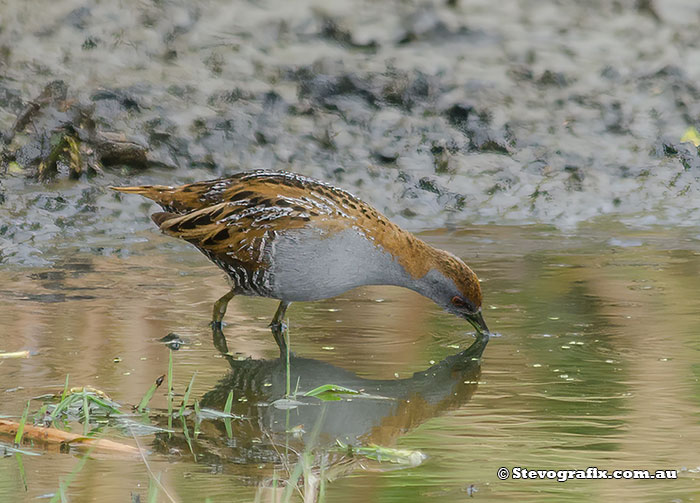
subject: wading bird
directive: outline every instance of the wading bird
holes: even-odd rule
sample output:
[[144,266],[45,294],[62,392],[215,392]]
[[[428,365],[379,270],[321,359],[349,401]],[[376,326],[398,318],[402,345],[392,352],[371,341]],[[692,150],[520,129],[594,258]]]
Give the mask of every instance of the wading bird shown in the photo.
[[240,173],[230,177],[173,187],[161,185],[111,188],[121,192],[140,194],[156,202],[165,211],[152,214],[152,219],[164,233],[190,242],[227,273],[231,288],[214,306],[213,323],[220,328],[229,301],[235,294],[279,299],[280,303],[271,323],[272,332],[281,351],[286,352],[283,319],[290,302],[326,299],[362,285],[394,285],[409,288],[432,300],[450,312],[469,321],[483,338],[490,335],[481,313],[482,295],[478,277],[463,261],[450,253],[433,247],[394,224],[374,208],[346,191],[301,175],[285,172],[254,171]]

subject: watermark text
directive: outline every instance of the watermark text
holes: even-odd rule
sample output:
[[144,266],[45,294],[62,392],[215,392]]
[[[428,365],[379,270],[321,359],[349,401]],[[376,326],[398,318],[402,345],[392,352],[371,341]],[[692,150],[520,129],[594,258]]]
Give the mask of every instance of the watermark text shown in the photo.
[[522,467],[514,467],[510,468],[502,467],[497,470],[497,475],[500,480],[543,479],[555,480],[559,482],[565,482],[569,480],[621,479],[678,479],[678,470],[648,470],[644,469],[638,470],[605,470],[594,467],[590,467],[584,470],[580,469],[576,470],[552,470],[530,469]]

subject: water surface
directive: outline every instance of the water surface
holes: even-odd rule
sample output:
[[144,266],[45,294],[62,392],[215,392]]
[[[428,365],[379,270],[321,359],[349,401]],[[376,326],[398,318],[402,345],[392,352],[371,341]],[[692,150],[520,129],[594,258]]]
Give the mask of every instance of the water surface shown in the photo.
[[[481,227],[425,232],[421,237],[466,259],[483,279],[485,319],[498,336],[491,339],[480,362],[464,352],[473,340],[471,328],[411,291],[390,287],[361,288],[327,301],[295,304],[288,310],[293,351],[292,382],[303,391],[323,380],[361,388],[391,400],[361,399],[328,403],[317,445],[328,449],[338,438],[355,445],[375,444],[419,451],[427,457],[419,466],[394,471],[375,462],[352,462],[337,453],[319,454],[336,478],[326,489],[326,501],[459,501],[470,496],[489,501],[608,501],[614,498],[639,501],[689,501],[698,497],[700,384],[700,300],[696,294],[700,266],[700,236],[691,231],[654,228],[631,231],[605,221],[568,234],[546,227]],[[288,413],[269,406],[270,396],[284,392],[284,368],[267,325],[275,309],[275,301],[237,297],[231,302],[224,329],[230,356],[225,357],[215,348],[209,323],[212,303],[227,290],[222,274],[195,251],[153,232],[127,254],[70,253],[47,268],[6,268],[0,271],[2,351],[31,350],[30,358],[0,361],[1,414],[19,416],[28,398],[61,390],[67,373],[73,386],[94,385],[122,404],[136,404],[155,378],[167,371],[168,349],[157,340],[174,331],[187,342],[174,356],[175,390],[181,393],[196,370],[193,397],[216,408],[230,389],[236,389],[235,411],[247,418],[233,423],[233,438],[228,441],[221,421],[205,422],[192,454],[181,433],[141,437],[153,472],[162,474],[162,482],[179,501],[248,501],[272,497],[271,480],[286,477],[277,447],[304,450],[323,407],[316,398]],[[145,498],[149,476],[141,460],[102,455],[91,458],[67,490],[73,501],[129,502],[132,493]],[[0,458],[0,501],[30,501],[52,492],[77,463],[78,451],[65,454],[38,445],[27,448],[43,455],[23,458],[28,488],[24,491],[15,457]],[[495,472],[502,466],[538,469],[679,469],[678,480],[499,481]],[[134,444],[126,431],[107,426],[104,436]],[[150,404],[155,408],[166,407],[162,389]],[[307,433],[286,434],[294,426]]]

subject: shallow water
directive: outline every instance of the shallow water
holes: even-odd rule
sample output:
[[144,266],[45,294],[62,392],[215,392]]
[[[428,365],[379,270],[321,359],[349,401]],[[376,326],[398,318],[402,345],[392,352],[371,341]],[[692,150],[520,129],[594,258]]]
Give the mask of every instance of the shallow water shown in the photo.
[[[328,447],[338,438],[355,445],[371,443],[423,452],[427,457],[420,466],[393,471],[368,459],[355,464],[333,452],[324,461],[337,479],[326,488],[326,501],[433,501],[439,497],[454,501],[473,497],[490,501],[691,501],[699,496],[700,388],[700,301],[696,292],[700,267],[700,236],[695,232],[654,228],[632,231],[604,222],[568,234],[546,227],[480,227],[422,233],[423,238],[466,259],[483,279],[487,324],[501,336],[491,338],[480,363],[461,353],[472,343],[470,328],[411,291],[386,287],[361,288],[329,301],[293,305],[288,311],[293,351],[291,388],[298,380],[299,392],[330,381],[389,398],[328,402],[317,445]],[[275,309],[274,301],[236,297],[230,304],[224,331],[232,358],[223,357],[214,346],[209,322],[212,304],[227,289],[221,273],[194,250],[153,232],[127,256],[72,253],[46,268],[6,268],[0,272],[2,351],[31,350],[29,359],[0,360],[1,414],[19,416],[28,398],[61,390],[67,373],[72,386],[94,385],[122,404],[136,404],[156,377],[167,372],[168,350],[158,339],[173,331],[187,342],[174,356],[174,388],[181,394],[196,370],[193,397],[220,410],[229,389],[237,390],[234,411],[247,417],[233,422],[233,440],[227,440],[221,421],[205,422],[193,448],[199,458],[195,462],[176,420],[174,435],[140,436],[153,471],[178,501],[251,501],[258,496],[269,502],[273,490],[259,488],[285,476],[279,450],[307,448],[322,407],[316,398],[288,413],[268,405],[285,390],[282,363],[257,361],[277,359],[278,351],[266,326]],[[67,490],[73,501],[128,502],[131,493],[145,497],[150,475],[141,460],[101,454],[88,461]],[[25,493],[15,457],[0,458],[0,501],[30,501],[54,491],[77,462],[78,453],[62,454],[36,445],[28,449],[42,456],[22,456],[28,485]],[[599,480],[497,480],[497,469],[521,466],[534,469],[679,469],[677,481]],[[108,426],[104,436],[134,444],[127,432]],[[154,408],[166,407],[162,388],[151,403]],[[301,425],[306,434],[285,434],[286,428]]]

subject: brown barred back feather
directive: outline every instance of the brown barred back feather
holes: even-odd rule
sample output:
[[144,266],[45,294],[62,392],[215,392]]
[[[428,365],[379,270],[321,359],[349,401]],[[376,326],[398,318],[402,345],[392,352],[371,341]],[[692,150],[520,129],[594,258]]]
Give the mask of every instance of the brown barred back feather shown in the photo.
[[352,227],[362,233],[365,237],[392,254],[412,277],[419,278],[434,268],[452,277],[460,290],[477,306],[481,306],[481,293],[476,276],[460,259],[446,252],[434,248],[397,226],[372,207],[346,191],[300,175],[284,172],[255,171],[239,173],[230,177],[194,183],[177,187],[157,185],[132,187],[111,187],[117,191],[142,195],[158,203],[166,211],[153,214],[152,218],[164,233],[181,238],[193,244],[222,268],[244,267],[249,274],[268,266],[264,245],[271,242],[279,231],[313,226],[330,234]]

